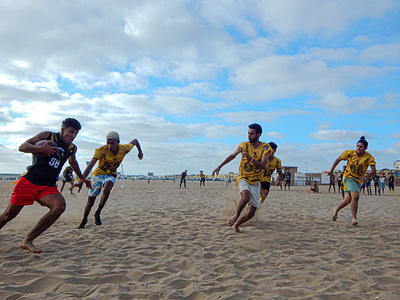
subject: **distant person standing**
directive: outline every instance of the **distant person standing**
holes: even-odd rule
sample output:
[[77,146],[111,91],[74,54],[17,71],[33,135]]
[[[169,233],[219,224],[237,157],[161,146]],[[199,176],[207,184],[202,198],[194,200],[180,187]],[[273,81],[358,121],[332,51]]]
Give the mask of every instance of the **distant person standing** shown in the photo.
[[67,182],[72,186],[69,188],[70,194],[74,195],[72,191],[73,189],[74,184],[73,173],[73,169],[69,166],[67,167],[66,167],[63,173],[62,184],[60,191],[61,194],[62,192],[66,182]]
[[285,178],[285,182],[284,189],[285,191],[287,186],[289,191],[290,190],[291,178],[291,172],[290,174],[289,169],[286,169],[284,176]]
[[268,162],[266,166],[266,167],[262,173],[261,184],[261,192],[260,203],[263,203],[267,196],[268,196],[270,188],[271,177],[275,170],[277,171],[278,175],[276,182],[276,184],[278,187],[283,179],[282,168],[281,160],[273,155],[277,152],[276,151],[278,146],[274,142],[270,142],[269,145],[271,147],[272,151],[271,153],[268,157]]
[[377,193],[380,195],[379,179],[379,176],[375,175],[372,178],[372,179],[374,182],[375,195],[377,195]]
[[179,188],[181,188],[183,182],[184,185],[184,188],[186,188],[186,184],[187,170],[186,170],[181,173],[180,184]]
[[330,193],[331,189],[332,185],[333,187],[334,193],[336,192],[335,189],[335,176],[336,175],[332,174],[330,176],[330,183],[328,192]]
[[[344,160],[348,161],[343,180],[343,188],[345,192],[345,196],[342,202],[336,207],[334,207],[332,220],[337,221],[338,212],[343,208],[349,204],[351,204],[352,220],[352,225],[358,225],[357,217],[359,196],[359,191],[362,183],[376,174],[375,164],[376,165],[374,157],[366,151],[368,143],[363,135],[357,143],[356,150],[346,150],[335,160],[328,174],[329,175],[333,174],[334,169],[338,165],[340,161]],[[369,165],[372,171],[365,175]]]
[[395,192],[394,188],[395,182],[395,178],[393,174],[390,174],[389,179],[388,177],[388,182],[389,192],[391,196],[393,191],[393,196],[395,196]]
[[204,176],[203,171],[200,171],[200,176],[199,174],[200,180],[199,190],[200,189],[201,189],[202,184],[203,186],[203,190],[205,187],[205,174]]
[[372,195],[371,183],[371,179],[368,179],[365,181],[365,185],[367,189],[367,193],[368,195]]
[[[231,154],[213,171],[212,175],[217,174],[218,175],[222,167],[226,164],[235,159],[238,154],[242,153],[241,161],[239,167],[239,176],[237,180],[241,197],[235,213],[227,222],[227,226],[233,226],[236,232],[240,232],[239,226],[254,217],[256,211],[260,204],[260,180],[262,172],[266,167],[271,150],[271,148],[268,144],[260,142],[259,139],[262,133],[262,127],[258,124],[254,123],[254,124],[249,125],[248,134],[248,142],[244,142],[240,143],[236,150]],[[247,213],[243,216],[240,216],[241,212],[248,205]]]
[[386,178],[384,174],[383,172],[380,180],[380,184],[381,194],[384,195],[385,184],[386,182]]
[[[143,157],[143,153],[138,140],[134,139],[127,144],[120,144],[120,138],[118,133],[114,131],[110,131],[106,136],[106,144],[96,149],[95,149],[93,157],[87,166],[83,174],[85,178],[87,177],[96,163],[98,162],[97,168],[93,171],[92,178],[92,188],[89,190],[87,203],[84,209],[84,215],[78,229],[83,229],[88,221],[88,216],[95,202],[97,196],[103,191],[98,208],[95,213],[95,224],[99,226],[102,222],[100,216],[101,212],[105,205],[114,186],[117,175],[117,170],[126,155],[135,147],[137,148],[140,161]],[[81,189],[82,185],[81,181],[73,186],[78,187],[78,193]]]

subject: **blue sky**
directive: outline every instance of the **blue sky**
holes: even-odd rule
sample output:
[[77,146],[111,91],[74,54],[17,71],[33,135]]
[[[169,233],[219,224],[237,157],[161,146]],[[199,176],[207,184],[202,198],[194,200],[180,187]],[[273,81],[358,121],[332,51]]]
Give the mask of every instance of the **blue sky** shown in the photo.
[[[278,143],[277,155],[286,166],[298,166],[300,171],[318,172],[327,170],[343,150],[354,149],[360,135],[365,135],[369,143],[369,151],[376,159],[378,169],[393,168],[393,162],[400,159],[399,97],[400,93],[400,0],[348,0],[326,1],[322,0],[206,1],[45,1],[39,0],[32,2],[1,1],[0,6],[0,150],[0,173],[22,173],[30,162],[30,155],[18,152],[18,146],[36,133],[47,130],[58,131],[63,118],[74,117],[82,123],[82,129],[74,143],[78,146],[77,158],[83,170],[86,161],[90,160],[95,149],[105,143],[106,132],[113,130],[120,132],[122,144],[138,138],[143,148],[144,160],[138,161],[135,150],[123,162],[125,174],[146,174],[150,172],[160,175],[183,172],[186,168],[189,174],[210,173],[247,138],[247,125],[256,122],[263,126],[262,141]],[[221,173],[238,172],[238,158],[222,168]]]

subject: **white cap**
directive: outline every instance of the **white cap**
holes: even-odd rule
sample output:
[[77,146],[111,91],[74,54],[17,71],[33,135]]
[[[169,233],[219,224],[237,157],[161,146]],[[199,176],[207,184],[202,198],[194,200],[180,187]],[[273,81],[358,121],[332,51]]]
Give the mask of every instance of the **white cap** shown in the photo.
[[113,139],[119,140],[119,135],[118,133],[114,131],[109,131],[111,132],[107,133],[106,138],[106,140]]

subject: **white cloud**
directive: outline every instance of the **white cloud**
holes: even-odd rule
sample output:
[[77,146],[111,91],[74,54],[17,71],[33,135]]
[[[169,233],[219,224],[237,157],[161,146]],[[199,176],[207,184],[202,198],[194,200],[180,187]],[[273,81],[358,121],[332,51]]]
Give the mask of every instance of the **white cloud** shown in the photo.
[[342,130],[336,129],[338,130],[320,130],[309,134],[309,136],[313,138],[318,140],[331,141],[351,141],[352,139],[356,143],[362,135],[373,137],[372,136],[363,131],[356,131]]

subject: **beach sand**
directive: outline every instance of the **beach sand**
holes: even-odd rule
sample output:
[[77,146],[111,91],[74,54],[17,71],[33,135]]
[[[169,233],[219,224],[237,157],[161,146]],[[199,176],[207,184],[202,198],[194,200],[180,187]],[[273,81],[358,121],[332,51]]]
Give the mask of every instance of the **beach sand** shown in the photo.
[[[238,233],[224,224],[232,214],[239,195],[233,184],[226,188],[223,182],[206,182],[206,190],[199,190],[197,182],[187,182],[187,189],[179,189],[179,182],[145,181],[126,180],[124,189],[118,180],[102,215],[103,226],[95,226],[93,214],[98,204],[97,200],[85,229],[77,230],[87,198],[86,189],[74,196],[63,190],[68,209],[53,226],[35,240],[35,245],[45,251],[41,254],[34,254],[18,248],[18,244],[47,209],[37,204],[24,208],[19,216],[6,225],[0,232],[0,299],[271,299],[400,299],[400,196],[361,196],[358,219],[361,225],[352,227],[350,206],[340,211],[337,222],[331,220],[332,208],[342,200],[339,194],[327,194],[328,186],[321,186],[321,194],[307,194],[308,187],[292,187],[290,191],[282,191],[276,187],[272,187],[266,203],[262,206],[253,220]],[[11,192],[8,187],[9,181],[0,181],[1,211],[7,206]]]

